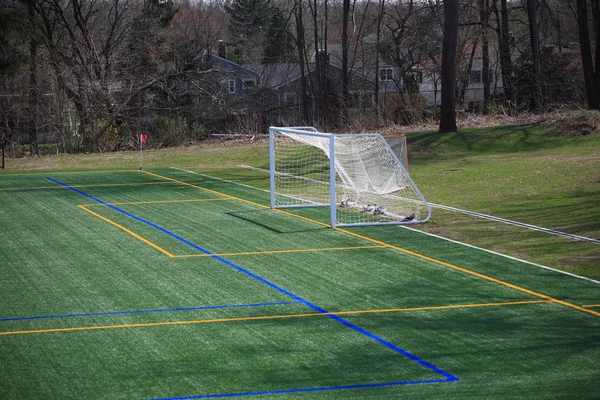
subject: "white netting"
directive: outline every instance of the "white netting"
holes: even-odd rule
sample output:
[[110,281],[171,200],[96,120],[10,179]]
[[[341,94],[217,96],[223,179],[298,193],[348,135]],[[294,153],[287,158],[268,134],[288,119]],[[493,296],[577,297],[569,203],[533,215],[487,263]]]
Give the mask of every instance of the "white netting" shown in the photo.
[[271,128],[273,145],[274,181],[274,206],[309,205],[330,205],[330,139],[334,137],[335,183],[336,225],[351,224],[363,224],[383,222],[404,223],[422,222],[429,217],[429,208],[383,138],[378,135],[331,135]]
[[383,135],[383,137],[386,141],[396,156],[408,172],[408,162],[407,145],[406,134],[390,134],[388,135]]

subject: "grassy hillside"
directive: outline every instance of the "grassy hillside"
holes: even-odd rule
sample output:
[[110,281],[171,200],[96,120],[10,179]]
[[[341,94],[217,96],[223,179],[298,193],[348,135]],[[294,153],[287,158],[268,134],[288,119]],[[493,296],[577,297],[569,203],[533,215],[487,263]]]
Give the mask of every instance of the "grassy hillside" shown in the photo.
[[[547,126],[531,126],[464,129],[455,134],[417,133],[409,135],[410,172],[430,202],[479,212],[590,238],[600,239],[600,136],[562,134],[554,132]],[[436,209],[435,215],[431,223],[418,228],[553,267],[600,279],[600,249],[598,245],[567,239]]]
[[[462,129],[457,133],[441,135],[435,132],[408,133],[410,174],[427,199],[433,203],[470,210],[592,238],[600,239],[600,136],[588,125],[580,125],[576,117],[572,124],[506,126]],[[595,279],[600,279],[600,246],[494,222],[434,208],[433,218],[429,223],[416,227],[422,230]],[[264,138],[250,142],[215,142],[187,148],[152,150],[144,152],[144,167],[176,167],[188,169],[262,188],[268,188],[268,178],[264,173],[236,167],[241,164],[262,168],[268,167],[268,145]],[[140,166],[139,152],[44,157],[7,160],[7,169],[0,172],[0,176],[53,170],[136,169]]]

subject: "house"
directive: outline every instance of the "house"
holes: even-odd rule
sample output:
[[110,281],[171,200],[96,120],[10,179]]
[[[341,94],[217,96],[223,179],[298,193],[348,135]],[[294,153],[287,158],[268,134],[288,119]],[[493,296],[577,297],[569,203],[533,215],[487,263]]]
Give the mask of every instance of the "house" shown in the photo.
[[[482,110],[484,98],[483,69],[483,63],[482,48],[480,44],[475,47],[471,45],[465,46],[459,49],[458,58],[460,62],[457,68],[457,90],[456,107],[469,111],[476,112]],[[441,78],[440,74],[441,64],[441,55],[416,65],[412,68],[419,76],[419,90],[427,106],[439,106],[441,102]],[[499,49],[491,42],[489,48],[489,62],[490,94],[492,98],[501,98],[503,91],[502,77],[499,61]]]
[[[319,60],[315,59],[304,65],[303,72],[300,63],[285,63],[240,65],[225,58],[224,50],[218,55],[206,53],[203,68],[207,71],[203,76],[203,91],[197,91],[198,102],[206,106],[203,112],[205,125],[219,125],[235,116],[260,114],[263,125],[296,125],[302,121],[303,112],[308,110],[313,117],[319,115],[332,115],[339,106],[339,99],[342,92],[341,66],[331,62],[330,55],[321,54]],[[375,69],[353,68],[350,74],[348,108],[352,112],[365,112],[375,108],[375,88],[379,90],[381,102],[384,95],[402,92],[402,79],[396,67],[382,63],[377,76]],[[304,73],[307,97],[302,99],[302,73]]]

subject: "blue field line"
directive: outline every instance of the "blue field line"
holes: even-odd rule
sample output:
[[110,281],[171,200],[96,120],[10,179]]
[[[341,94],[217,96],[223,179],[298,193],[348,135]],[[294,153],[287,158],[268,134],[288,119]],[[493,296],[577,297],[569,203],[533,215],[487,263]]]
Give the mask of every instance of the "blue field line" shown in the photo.
[[213,394],[205,395],[197,395],[178,397],[154,398],[151,400],[176,400],[199,399],[218,398],[235,397],[279,394],[311,392],[351,389],[398,386],[405,385],[413,385],[449,382],[451,380],[446,379],[442,380],[427,380],[409,381],[391,382],[367,384],[343,385],[322,387],[291,389],[286,389],[266,391],[254,391],[234,393]]
[[176,239],[205,254],[209,255],[214,259],[239,271],[254,279],[303,304],[314,310],[319,312],[338,322],[387,347],[392,350],[401,354],[427,368],[445,377],[445,381],[459,381],[460,379],[427,362],[383,339],[351,323],[336,315],[331,314],[326,310],[302,298],[263,278],[199,246],[170,232],[159,226],[127,212],[107,203],[88,194],[52,178],[48,177],[47,179],[108,207],[156,229]]
[[222,305],[203,306],[193,307],[164,308],[160,309],[143,309],[137,310],[115,311],[88,313],[78,313],[38,316],[4,318],[0,318],[0,322],[9,321],[19,321],[41,319],[57,319],[75,317],[85,317],[111,315],[121,315],[141,313],[154,313],[180,311],[194,311],[212,309],[222,309],[248,307],[263,307],[277,305],[281,305],[302,304],[296,300],[292,302],[277,302],[255,303],[244,304]]

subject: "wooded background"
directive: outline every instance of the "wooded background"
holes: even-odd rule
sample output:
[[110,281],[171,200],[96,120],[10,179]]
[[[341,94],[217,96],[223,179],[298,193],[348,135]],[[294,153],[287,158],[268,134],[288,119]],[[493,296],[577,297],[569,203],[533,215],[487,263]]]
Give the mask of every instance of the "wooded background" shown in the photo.
[[[506,114],[543,111],[568,107],[600,108],[600,76],[596,70],[600,59],[600,7],[597,0],[476,0],[417,1],[367,0],[217,0],[211,1],[113,0],[0,0],[0,139],[12,150],[37,154],[40,143],[55,143],[57,152],[103,151],[135,148],[138,133],[149,133],[152,146],[179,145],[203,139],[212,131],[240,133],[261,132],[265,127],[259,111],[236,115],[233,123],[209,126],[205,117],[224,104],[228,92],[205,57],[226,48],[226,58],[238,65],[296,63],[300,69],[300,95],[294,100],[298,123],[321,126],[331,130],[374,129],[390,124],[412,123],[424,119],[439,119],[441,133],[456,130],[456,112],[463,112],[463,101],[475,64],[481,64],[482,106],[472,112]],[[340,70],[341,90],[333,95],[323,96],[318,78],[310,77],[310,65],[328,62]],[[382,66],[392,66],[398,71],[399,90],[392,105],[382,106],[380,86]],[[351,82],[358,73],[369,77],[375,83],[362,89],[371,95],[372,107],[358,110],[352,106]],[[441,91],[440,101],[428,104],[422,100],[424,79]]]

